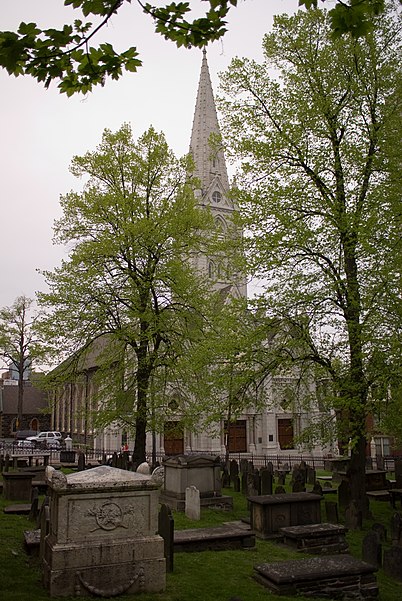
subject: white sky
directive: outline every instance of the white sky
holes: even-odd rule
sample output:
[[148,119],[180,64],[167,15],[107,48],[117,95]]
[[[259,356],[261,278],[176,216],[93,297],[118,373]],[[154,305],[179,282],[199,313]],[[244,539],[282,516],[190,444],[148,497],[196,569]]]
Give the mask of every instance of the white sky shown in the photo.
[[[180,49],[153,32],[153,21],[142,13],[136,2],[132,0],[132,4],[126,4],[96,38],[93,45],[104,40],[112,43],[116,50],[123,50],[132,45],[136,46],[144,65],[135,73],[126,73],[117,81],[108,80],[104,88],[98,88],[86,97],[78,95],[68,98],[57,91],[57,84],[53,83],[48,90],[28,76],[15,78],[0,69],[0,193],[1,211],[0,248],[1,265],[0,288],[0,307],[11,305],[17,296],[23,294],[34,298],[35,291],[44,289],[43,277],[36,271],[55,267],[64,255],[63,249],[52,244],[52,227],[54,219],[60,215],[59,196],[74,188],[80,190],[80,183],[68,171],[72,157],[94,149],[99,142],[105,126],[115,132],[123,122],[131,123],[135,139],[152,124],[158,131],[163,131],[170,146],[179,157],[188,151],[202,55],[200,50]],[[224,39],[208,46],[208,62],[215,94],[218,86],[218,73],[224,71],[234,56],[262,59],[261,38],[272,26],[273,14],[297,10],[297,0],[238,0],[238,6],[230,11],[228,31]],[[2,0],[3,5],[0,16],[0,30],[15,30],[20,22],[36,22],[39,27],[58,27],[80,16],[78,12],[63,6],[63,0]],[[199,0],[193,0],[192,4],[205,7]]]

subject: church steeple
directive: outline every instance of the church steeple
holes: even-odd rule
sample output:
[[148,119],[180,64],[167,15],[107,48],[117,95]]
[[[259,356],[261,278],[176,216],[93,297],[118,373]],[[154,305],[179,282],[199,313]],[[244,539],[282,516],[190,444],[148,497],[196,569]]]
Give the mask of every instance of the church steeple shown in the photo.
[[215,103],[206,55],[206,50],[204,49],[196,102],[190,145],[190,151],[194,159],[195,165],[195,174],[201,180],[202,196],[201,202],[211,205],[212,196],[208,199],[208,192],[213,193],[210,189],[214,183],[219,184],[217,191],[223,194],[229,190],[229,184],[224,155],[222,148],[211,148],[210,139],[211,134],[219,135],[220,133]]
[[[195,175],[200,181],[200,192],[198,201],[201,206],[208,206],[217,226],[221,231],[223,237],[229,236],[234,242],[241,239],[242,233],[239,229],[233,227],[232,217],[235,210],[233,202],[228,195],[229,189],[229,183],[223,149],[219,142],[215,145],[211,144],[211,134],[220,136],[220,132],[215,103],[205,50],[204,48],[190,144],[190,152],[193,157],[195,165]],[[194,266],[196,270],[207,275],[212,280],[214,289],[219,291],[224,302],[231,297],[247,297],[247,287],[245,277],[238,273],[234,273],[228,258],[220,255],[211,257],[199,254],[193,257]]]

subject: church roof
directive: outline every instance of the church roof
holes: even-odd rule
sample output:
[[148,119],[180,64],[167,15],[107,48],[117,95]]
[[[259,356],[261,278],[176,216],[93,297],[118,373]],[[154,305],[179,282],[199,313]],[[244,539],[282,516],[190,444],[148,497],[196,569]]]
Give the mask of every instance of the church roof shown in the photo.
[[211,147],[210,138],[211,134],[220,135],[219,127],[215,103],[206,55],[206,50],[204,49],[196,102],[190,145],[190,149],[195,163],[195,174],[201,181],[203,196],[210,187],[213,182],[219,179],[225,191],[229,189],[229,184],[223,150],[220,145],[218,148]]

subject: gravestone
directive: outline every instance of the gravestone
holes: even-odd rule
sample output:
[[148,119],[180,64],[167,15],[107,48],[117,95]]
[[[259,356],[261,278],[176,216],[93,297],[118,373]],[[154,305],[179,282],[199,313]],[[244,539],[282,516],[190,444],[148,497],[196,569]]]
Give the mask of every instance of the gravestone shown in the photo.
[[168,505],[161,503],[160,510],[158,516],[158,533],[164,540],[164,554],[166,561],[166,569],[169,573],[173,571],[174,555],[174,521],[171,510]]
[[395,459],[394,463],[395,465],[395,480],[396,480],[395,484],[395,488],[402,488],[402,460],[400,459]]
[[336,502],[334,501],[325,501],[325,506],[326,516],[327,522],[337,524],[339,523],[339,519],[338,506]]
[[275,487],[274,494],[286,494],[286,490],[282,485],[278,485]]
[[377,455],[376,458],[376,466],[377,470],[385,470],[385,460],[383,456],[379,455]]
[[38,516],[39,510],[39,492],[37,487],[34,487],[32,490],[31,507],[29,515],[29,520],[34,521],[36,521]]
[[387,530],[385,526],[383,524],[379,523],[374,523],[371,529],[376,532],[379,536],[381,542],[386,542],[387,540]]
[[264,468],[260,470],[261,484],[261,494],[264,495],[268,494],[272,494],[273,483],[273,479],[272,470],[271,472],[268,468]]
[[148,463],[147,462],[143,462],[137,467],[136,472],[141,474],[148,475],[150,474],[150,467]]
[[92,594],[102,597],[112,597],[123,593],[129,595],[144,592],[155,593],[164,591],[166,583],[166,562],[164,556],[164,540],[157,534],[158,522],[159,485],[149,476],[118,469],[108,466],[100,466],[91,469],[66,475],[49,467],[46,473],[50,498],[50,524],[49,533],[43,541],[43,583],[51,596],[88,596]]
[[78,455],[78,471],[84,471],[85,469],[85,454],[81,452],[79,452]]
[[345,509],[348,507],[351,501],[351,495],[349,482],[346,480],[342,480],[339,485],[338,488],[338,503],[340,508]]
[[311,485],[314,485],[316,482],[316,470],[313,468],[309,466],[307,466],[307,483]]
[[279,471],[277,477],[277,484],[281,486],[284,486],[285,484],[286,476],[286,472],[282,471]]
[[233,480],[233,486],[234,492],[240,492],[241,488],[241,483],[240,476],[239,475],[233,476],[232,482]]
[[317,481],[315,481],[314,485],[311,491],[312,493],[321,495],[322,497],[323,495],[323,490],[321,484]]
[[269,460],[266,466],[266,469],[273,475],[274,472],[273,463],[270,461]]
[[4,467],[4,471],[7,472],[9,471],[10,463],[10,458],[9,454],[6,454],[5,456]]
[[253,474],[254,484],[254,489],[256,490],[256,494],[260,495],[261,493],[261,480],[260,471],[257,469],[256,469]]
[[233,484],[235,478],[239,475],[239,468],[238,464],[236,460],[231,460],[229,466],[230,480]]
[[382,546],[380,540],[379,534],[372,530],[367,533],[362,542],[362,559],[367,562],[376,567],[380,567],[382,563]]
[[240,470],[241,474],[243,474],[247,473],[248,469],[248,460],[244,458],[241,458],[240,461]]
[[402,541],[402,515],[398,512],[394,512],[391,518],[390,528],[391,532],[391,537],[392,545],[401,545]]
[[188,518],[192,520],[199,521],[201,516],[200,513],[200,492],[195,486],[191,486],[186,488],[185,493],[185,514]]
[[46,505],[48,508],[49,504],[49,497],[46,495],[43,500],[40,506],[37,518],[37,520],[36,524],[37,528],[41,528],[42,514],[44,513]]
[[295,493],[305,492],[306,490],[304,483],[304,482],[298,480],[292,483],[292,492]]
[[362,529],[362,512],[358,508],[356,502],[352,501],[345,510],[345,524],[348,529],[353,530]]
[[3,495],[5,499],[10,500],[26,501],[30,503],[32,492],[32,480],[34,476],[32,473],[24,472],[3,472]]
[[254,473],[247,472],[246,475],[246,486],[247,484],[246,492],[247,496],[254,496],[258,495],[258,490],[255,486],[255,482]]
[[385,574],[399,581],[402,581],[402,547],[398,546],[393,546],[389,549],[384,551],[383,560],[383,569]]
[[242,473],[241,478],[241,493],[246,496],[247,494],[247,473]]

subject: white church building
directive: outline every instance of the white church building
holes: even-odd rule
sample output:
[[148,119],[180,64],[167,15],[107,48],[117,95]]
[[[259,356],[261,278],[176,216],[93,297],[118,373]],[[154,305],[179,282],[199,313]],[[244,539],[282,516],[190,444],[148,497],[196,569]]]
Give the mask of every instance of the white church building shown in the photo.
[[[336,449],[327,447],[303,448],[296,442],[299,435],[311,421],[320,416],[318,405],[312,409],[297,408],[286,399],[285,392],[298,379],[285,374],[281,377],[268,377],[265,383],[265,395],[268,400],[265,411],[257,411],[252,406],[234,422],[229,424],[228,446],[231,453],[243,453],[257,455],[275,455],[287,457],[302,454],[306,457],[310,453],[315,456],[336,453]],[[196,177],[201,181],[201,189],[197,191],[199,204],[209,208],[216,222],[224,233],[228,228],[235,208],[232,201],[228,198],[229,182],[223,149],[211,150],[210,139],[212,134],[219,134],[219,126],[206,54],[204,49],[189,149],[194,159]],[[91,382],[89,378],[84,386],[66,386],[61,398],[54,404],[52,422],[55,429],[72,435],[73,439],[93,444],[98,449],[118,450],[126,443],[130,450],[133,445],[128,435],[112,425],[100,432],[91,431],[90,420],[74,413],[74,407],[91,406]],[[168,422],[163,433],[147,433],[147,455],[153,450],[158,457],[191,452],[205,452],[224,455],[226,450],[223,423],[213,432],[196,433],[182,429],[178,423]],[[247,285],[245,275],[231,276],[231,281],[227,280],[226,272],[216,260],[200,254],[195,259],[195,270],[210,276],[214,281],[214,285],[230,303],[230,297],[247,298]],[[86,358],[86,375],[96,368],[96,353]],[[315,382],[307,383],[309,396],[315,398]]]

